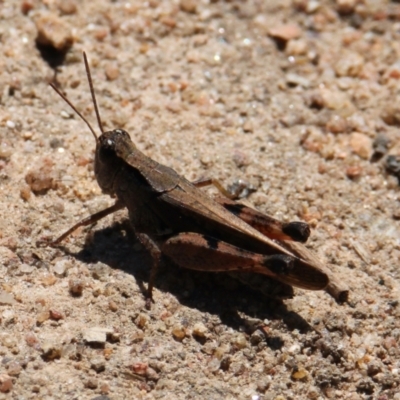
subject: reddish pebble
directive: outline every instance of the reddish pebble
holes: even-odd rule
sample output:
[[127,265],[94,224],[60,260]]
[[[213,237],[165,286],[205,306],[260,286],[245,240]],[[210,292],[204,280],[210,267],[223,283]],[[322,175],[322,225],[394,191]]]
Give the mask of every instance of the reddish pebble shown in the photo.
[[59,320],[64,318],[61,312],[58,311],[54,309],[51,309],[50,312],[50,318],[54,320]]
[[5,393],[10,392],[13,388],[13,384],[11,378],[7,375],[0,375],[0,391],[1,393]]
[[149,366],[145,363],[137,362],[132,365],[132,367],[131,367],[134,373],[140,375],[145,375],[148,367]]
[[294,24],[287,24],[283,25],[279,25],[271,28],[268,33],[272,37],[286,41],[300,37],[301,33],[302,33],[300,28],[298,25]]

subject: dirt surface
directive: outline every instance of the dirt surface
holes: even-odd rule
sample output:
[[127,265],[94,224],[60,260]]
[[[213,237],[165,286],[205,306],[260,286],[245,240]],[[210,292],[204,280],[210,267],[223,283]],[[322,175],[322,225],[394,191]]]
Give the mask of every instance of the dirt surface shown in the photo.
[[[215,1],[66,1],[4,0],[0,6],[0,276],[0,398],[9,399],[374,399],[400,399],[400,290],[399,277],[400,236],[399,187],[396,175],[400,176],[400,115],[400,3],[373,0]],[[242,180],[255,190],[246,200],[260,210],[285,221],[304,219],[313,229],[307,246],[350,288],[349,301],[339,305],[328,293],[296,290],[294,298],[279,303],[221,274],[208,274],[166,266],[157,277],[152,310],[145,310],[144,293],[152,260],[135,239],[124,211],[108,217],[93,227],[78,230],[58,248],[36,246],[39,238],[56,237],[82,218],[114,203],[101,193],[93,174],[94,140],[89,130],[47,84],[53,80],[94,126],[95,120],[82,59],[83,49],[88,55],[105,129],[125,128],[141,151],[192,180],[205,176],[218,178],[226,186]]]

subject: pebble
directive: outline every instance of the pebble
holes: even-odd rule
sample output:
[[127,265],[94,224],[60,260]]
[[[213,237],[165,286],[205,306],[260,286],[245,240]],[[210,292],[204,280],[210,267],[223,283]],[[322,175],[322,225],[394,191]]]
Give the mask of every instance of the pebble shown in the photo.
[[292,373],[291,377],[296,380],[300,380],[306,378],[308,375],[308,371],[301,367],[299,368],[295,368]]
[[333,115],[329,120],[326,125],[326,130],[332,133],[336,134],[343,133],[347,131],[349,127],[349,125],[346,119],[338,115]]
[[0,305],[12,305],[16,304],[16,302],[12,293],[2,292],[0,294]]
[[91,368],[97,372],[98,373],[103,372],[105,369],[105,359],[102,357],[93,357],[95,358],[91,359]]
[[68,269],[72,266],[70,261],[62,259],[57,261],[54,266],[53,269],[54,274],[60,277],[63,277]]
[[107,64],[105,69],[105,73],[107,80],[112,81],[116,80],[119,76],[119,69],[117,65],[113,63],[109,63],[111,64]]
[[0,159],[7,159],[13,154],[13,150],[12,146],[8,143],[4,141],[3,140],[0,144]]
[[37,348],[39,343],[39,341],[36,335],[32,332],[28,332],[25,336],[25,340],[27,344],[29,347],[33,347]]
[[76,13],[77,11],[77,4],[75,0],[62,0],[58,2],[58,8],[61,14],[66,15],[72,15]]
[[69,291],[73,296],[78,297],[82,295],[83,293],[84,286],[84,282],[81,279],[73,278],[69,280]]
[[51,319],[57,321],[63,319],[64,317],[62,313],[55,309],[50,309],[49,311]]
[[95,264],[90,266],[90,270],[93,278],[101,281],[105,283],[108,279],[110,274],[110,267],[103,263],[99,262]]
[[35,20],[35,24],[38,32],[37,37],[37,42],[44,46],[50,46],[56,49],[56,50],[66,52],[72,45],[74,40],[70,26],[62,19],[52,13],[45,13],[40,16]]
[[336,0],[336,5],[337,9],[340,14],[349,14],[353,12],[358,2],[358,0]]
[[196,13],[197,7],[197,2],[194,0],[180,0],[179,5],[181,10],[188,13]]
[[41,194],[47,191],[56,187],[56,183],[54,179],[53,171],[54,163],[51,159],[45,158],[40,163],[39,167],[36,169],[28,172],[25,176],[25,181],[29,186],[32,192],[36,194]]
[[140,313],[136,319],[135,318],[135,322],[136,326],[142,329],[148,324],[149,320],[150,320],[148,315],[144,313]]
[[208,362],[207,367],[211,372],[215,372],[219,370],[221,365],[221,361],[217,358],[216,357],[212,357],[210,361]]
[[105,343],[107,339],[107,335],[108,335],[112,334],[113,330],[109,328],[101,327],[92,327],[83,331],[83,338],[85,342],[90,343]]
[[362,133],[355,132],[351,134],[350,139],[350,145],[353,152],[353,153],[357,154],[360,158],[367,160],[371,157],[372,153],[372,141],[369,137]]
[[0,374],[0,392],[2,393],[6,393],[10,392],[13,388],[13,384],[12,380],[10,376],[6,374]]
[[268,32],[271,37],[283,40],[284,41],[288,41],[292,39],[296,39],[301,36],[302,32],[300,27],[296,24],[285,24],[283,25],[277,25],[271,28],[270,28]]
[[374,161],[376,161],[383,157],[387,152],[390,146],[391,142],[389,138],[382,134],[378,134],[374,140],[372,145],[373,147],[373,155],[372,157]]
[[286,81],[289,86],[303,86],[301,87],[306,88],[310,87],[311,83],[309,79],[303,77],[297,74],[292,73],[288,73],[286,76]]
[[206,326],[202,323],[200,322],[195,324],[192,331],[192,335],[195,337],[201,338],[205,338],[207,334],[208,330]]
[[98,385],[98,380],[96,378],[90,377],[85,383],[85,387],[89,389],[97,389]]
[[387,124],[391,126],[400,126],[400,110],[396,105],[392,104],[387,104],[382,107],[381,117],[383,121]]
[[233,343],[237,348],[242,349],[246,347],[248,343],[247,339],[245,334],[241,333],[240,333],[235,336]]
[[335,65],[335,71],[337,76],[341,77],[345,76],[356,77],[360,74],[365,62],[364,58],[358,53],[354,52],[347,51],[340,55],[336,64]]
[[45,341],[42,345],[42,358],[46,361],[52,361],[52,360],[60,358],[61,356],[62,349],[60,344],[50,341]]
[[185,338],[186,334],[186,331],[182,324],[176,324],[172,329],[172,334],[175,340],[180,341],[181,341]]
[[36,320],[37,325],[41,325],[42,324],[50,318],[50,312],[48,311],[45,311],[41,312],[37,315]]

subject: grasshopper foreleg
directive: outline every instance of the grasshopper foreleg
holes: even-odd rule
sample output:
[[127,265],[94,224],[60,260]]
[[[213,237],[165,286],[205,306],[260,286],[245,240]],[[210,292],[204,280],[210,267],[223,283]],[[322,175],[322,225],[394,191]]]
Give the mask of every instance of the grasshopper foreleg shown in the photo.
[[107,216],[125,207],[125,205],[121,202],[117,201],[114,205],[94,214],[87,217],[80,221],[52,242],[49,244],[53,245],[57,245],[77,229],[83,226],[87,226],[95,223]]

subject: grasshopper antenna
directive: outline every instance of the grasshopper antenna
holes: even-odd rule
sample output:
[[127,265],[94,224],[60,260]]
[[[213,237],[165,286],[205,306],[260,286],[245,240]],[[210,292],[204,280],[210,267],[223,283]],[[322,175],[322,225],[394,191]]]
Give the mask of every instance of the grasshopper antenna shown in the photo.
[[83,56],[88,80],[90,88],[90,90],[94,106],[97,120],[99,128],[102,134],[104,133],[104,132],[97,103],[94,90],[92,79],[88,62],[87,57],[85,52],[83,52]]
[[[94,130],[88,121],[78,110],[68,99],[52,82],[50,85],[61,98],[72,108],[75,112],[86,124],[92,133],[95,139],[96,143],[98,142],[98,138]],[[94,104],[97,119],[101,133],[104,133],[97,105],[96,99],[94,93],[93,86],[88,63],[87,58],[84,51],[84,60],[91,93]]]

